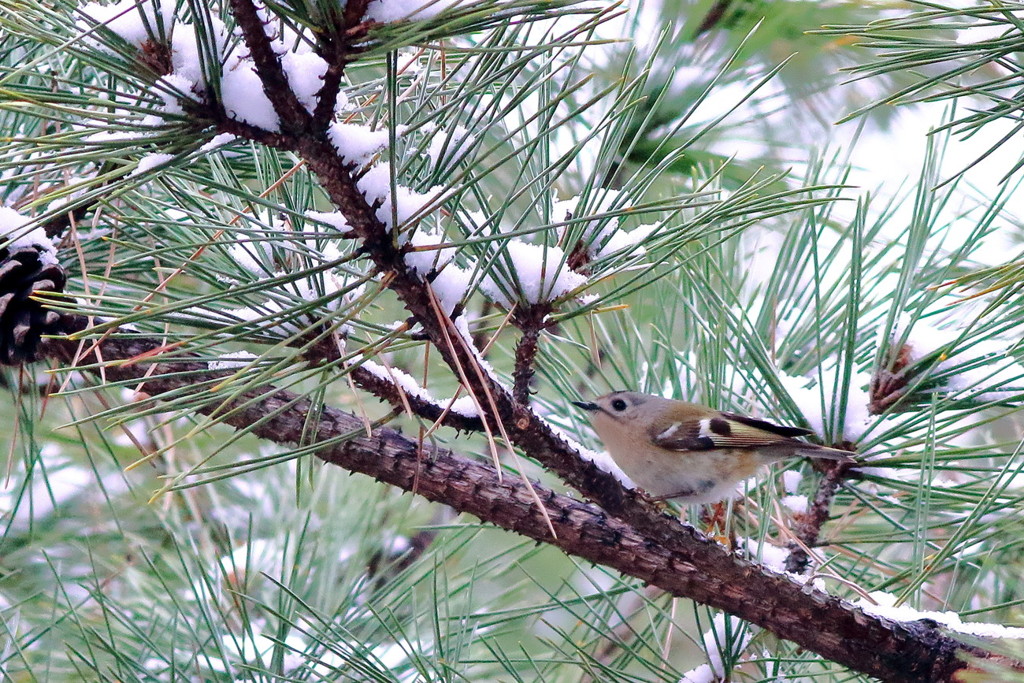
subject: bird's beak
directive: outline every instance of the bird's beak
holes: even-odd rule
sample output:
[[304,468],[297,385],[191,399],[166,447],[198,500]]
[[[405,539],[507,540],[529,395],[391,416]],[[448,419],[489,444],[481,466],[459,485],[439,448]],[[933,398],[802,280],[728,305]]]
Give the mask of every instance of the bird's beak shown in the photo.
[[599,410],[600,408],[596,403],[590,402],[572,401],[573,405],[574,405],[584,410],[589,412],[593,412]]

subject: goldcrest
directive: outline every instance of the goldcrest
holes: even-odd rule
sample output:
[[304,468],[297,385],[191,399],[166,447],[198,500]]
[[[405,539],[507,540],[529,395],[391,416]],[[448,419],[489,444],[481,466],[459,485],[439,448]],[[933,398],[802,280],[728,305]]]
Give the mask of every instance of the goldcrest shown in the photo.
[[778,425],[762,420],[713,409],[702,405],[633,392],[613,392],[589,402],[572,402],[588,412],[593,427],[614,461],[632,481],[658,499],[675,499],[685,503],[704,503],[717,501],[729,495],[739,482],[754,475],[761,466],[789,457],[802,456],[839,461],[852,461],[849,452],[803,442],[793,438],[810,434],[811,430]]

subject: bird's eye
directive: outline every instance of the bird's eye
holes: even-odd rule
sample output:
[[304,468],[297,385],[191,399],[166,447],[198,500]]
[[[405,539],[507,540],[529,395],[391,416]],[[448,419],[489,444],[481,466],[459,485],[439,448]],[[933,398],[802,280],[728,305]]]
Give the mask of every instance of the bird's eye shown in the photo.
[[619,411],[624,411],[627,407],[627,403],[622,399],[616,399],[611,402],[611,406],[614,410]]

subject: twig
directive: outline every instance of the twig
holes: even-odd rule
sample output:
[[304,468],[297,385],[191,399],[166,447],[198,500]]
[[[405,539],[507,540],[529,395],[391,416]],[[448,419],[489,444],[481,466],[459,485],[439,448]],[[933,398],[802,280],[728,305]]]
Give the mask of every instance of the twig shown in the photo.
[[421,529],[409,538],[405,548],[387,554],[383,550],[373,555],[368,562],[367,571],[368,576],[377,584],[383,584],[392,576],[396,575],[413,565],[429,548],[438,535],[441,525],[445,523],[446,518],[451,517],[451,511],[444,507],[439,507],[430,526]]
[[814,498],[807,512],[795,532],[799,543],[792,542],[788,545],[790,552],[785,562],[785,570],[797,574],[804,574],[810,563],[810,557],[807,549],[813,548],[819,544],[821,529],[830,516],[832,500],[851,466],[849,462],[830,462],[824,465],[825,469]]
[[524,309],[513,317],[513,323],[522,331],[522,335],[516,347],[512,396],[513,400],[522,405],[529,405],[530,386],[535,372],[534,363],[538,351],[539,335],[544,326],[544,321],[551,310],[550,305],[534,305]]
[[715,28],[721,21],[724,17],[729,7],[732,3],[732,0],[717,0],[707,13],[695,33],[695,37],[699,36]]
[[345,3],[339,22],[326,22],[325,30],[318,35],[318,53],[327,62],[328,67],[323,77],[323,84],[317,94],[317,103],[314,111],[312,125],[316,130],[325,130],[334,117],[337,98],[340,91],[345,67],[356,44],[356,27],[360,25],[370,0],[351,0]]
[[311,128],[312,116],[299,101],[290,86],[279,57],[273,47],[254,3],[250,0],[231,0],[230,6],[254,63],[266,95],[280,119],[282,131],[293,134]]
[[[476,432],[483,431],[483,421],[478,417],[469,417],[446,409],[445,405],[425,400],[405,392],[406,402],[413,414],[427,420],[436,421],[443,418],[443,424],[459,430]],[[402,405],[402,391],[394,382],[384,379],[361,367],[353,367],[350,371],[350,375],[358,387],[395,406]]]
[[[47,236],[56,242],[60,238],[74,225],[80,222],[103,201],[107,199],[104,195],[94,191],[111,184],[115,178],[108,178],[102,182],[92,187],[94,192],[91,198],[75,206],[40,223]],[[108,161],[103,163],[97,171],[96,176],[105,176],[111,174],[115,168],[113,162]],[[118,177],[128,176],[129,171],[125,170]]]

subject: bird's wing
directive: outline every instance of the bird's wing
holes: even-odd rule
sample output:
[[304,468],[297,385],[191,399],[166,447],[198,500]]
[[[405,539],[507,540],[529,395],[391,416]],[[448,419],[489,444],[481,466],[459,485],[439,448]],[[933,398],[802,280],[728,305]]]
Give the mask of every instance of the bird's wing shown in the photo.
[[[711,413],[708,417],[687,423],[675,422],[663,426],[659,425],[651,436],[653,442],[664,449],[684,451],[698,451],[722,448],[752,448],[770,446],[790,442],[792,437],[805,435],[812,432],[801,428],[781,426],[768,422],[731,413]],[[810,449],[815,447],[810,444],[805,444]]]

